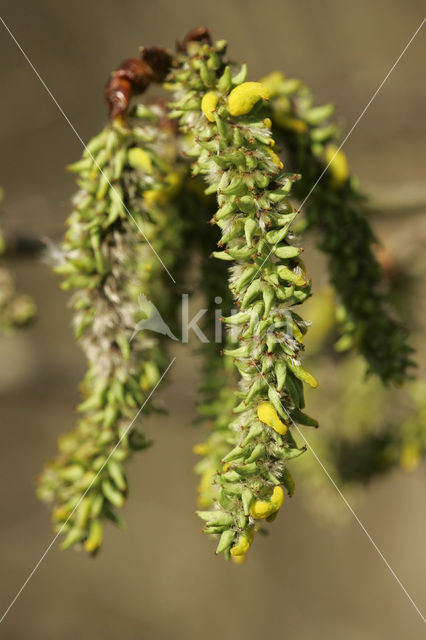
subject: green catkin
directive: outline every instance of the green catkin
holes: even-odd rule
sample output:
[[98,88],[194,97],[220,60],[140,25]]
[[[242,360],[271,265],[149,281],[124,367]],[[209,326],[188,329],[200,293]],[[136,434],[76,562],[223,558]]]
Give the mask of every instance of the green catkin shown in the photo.
[[[6,269],[2,267],[0,270],[0,335],[13,333],[17,329],[26,325],[34,319],[36,312],[36,308],[34,302],[30,296],[23,294],[17,293],[14,280],[10,272]],[[5,251],[5,243],[2,232],[0,227],[0,255]],[[0,205],[3,198],[3,191],[0,187]]]
[[[179,118],[182,133],[191,137],[191,156],[195,157],[193,172],[204,176],[209,185],[208,192],[217,194],[219,208],[213,219],[220,229],[219,251],[213,255],[232,260],[229,285],[240,314],[235,325],[233,316],[225,319],[227,326],[236,326],[237,348],[224,351],[233,359],[240,376],[239,391],[232,421],[228,428],[228,454],[221,460],[221,472],[215,475],[216,507],[209,511],[199,511],[198,515],[206,522],[205,532],[220,535],[217,551],[240,562],[244,557],[262,520],[275,516],[284,499],[283,484],[290,493],[294,488],[285,461],[303,452],[295,443],[290,430],[292,421],[303,422],[303,381],[316,386],[316,380],[299,365],[306,325],[293,309],[310,295],[310,283],[305,277],[303,264],[298,256],[280,258],[269,253],[271,245],[276,244],[278,249],[290,251],[289,226],[295,215],[287,196],[298,175],[283,172],[281,162],[272,149],[273,143],[267,123],[263,119],[260,101],[268,97],[267,88],[257,83],[245,83],[245,70],[233,78],[224,60],[224,43],[204,44],[189,42],[186,53],[178,56],[175,70],[168,76],[167,87],[174,90],[173,115]],[[206,67],[213,72],[206,75],[200,71]],[[277,391],[279,377],[281,392]]]
[[81,188],[74,201],[74,209],[68,220],[68,229],[61,246],[62,255],[56,271],[63,275],[62,289],[74,291],[72,300],[75,334],[88,360],[88,370],[81,386],[83,400],[77,409],[81,415],[75,430],[59,438],[59,455],[48,463],[38,480],[38,497],[54,503],[53,514],[55,529],[64,532],[62,549],[81,543],[90,554],[96,552],[102,544],[104,519],[122,523],[116,511],[125,501],[128,491],[124,463],[133,450],[144,449],[149,443],[135,426],[125,435],[135,415],[159,380],[168,359],[159,334],[143,330],[137,323],[152,313],[151,302],[167,321],[174,311],[175,299],[162,266],[147,241],[152,245],[167,267],[173,270],[181,245],[181,225],[176,207],[169,202],[179,188],[181,175],[174,167],[175,147],[169,127],[163,128],[164,110],[157,105],[143,110],[145,116],[131,118],[126,126],[115,121],[90,142],[80,161],[70,167],[70,171],[77,173],[77,182]]
[[[234,392],[236,385],[236,374],[232,359],[221,354],[223,343],[217,334],[218,330],[222,331],[219,314],[232,309],[232,295],[227,284],[227,263],[219,260],[213,269],[210,254],[220,236],[216,225],[202,223],[209,222],[216,209],[216,198],[203,196],[203,203],[197,207],[197,218],[193,221],[200,259],[200,283],[205,297],[207,310],[203,330],[209,341],[199,348],[203,360],[201,375],[202,383],[199,389],[200,401],[197,408],[199,417],[197,422],[207,422],[209,426],[209,434],[205,442],[197,444],[192,448],[194,453],[203,457],[196,465],[194,471],[200,478],[197,503],[200,508],[210,507],[217,496],[217,486],[212,483],[215,474],[221,467],[221,459],[230,451],[229,439],[232,435],[229,431],[229,423],[234,403]],[[200,210],[206,211],[208,217],[204,220],[200,220]],[[200,183],[204,190],[204,182]]]
[[[269,114],[277,137],[290,156],[290,163],[299,169],[303,177],[295,185],[294,194],[303,203],[308,226],[319,230],[319,248],[327,255],[331,282],[342,302],[341,321],[342,336],[335,348],[341,351],[353,348],[359,351],[366,361],[369,373],[377,374],[384,383],[400,384],[409,378],[413,363],[410,357],[412,350],[407,343],[407,333],[400,322],[395,318],[388,302],[382,269],[374,254],[373,248],[377,241],[367,219],[363,206],[363,196],[359,193],[356,180],[350,176],[346,156],[337,146],[338,130],[329,120],[335,108],[331,105],[314,106],[311,93],[300,81],[286,78],[278,71],[261,80],[270,90]],[[316,184],[324,169],[330,163],[329,169]]]

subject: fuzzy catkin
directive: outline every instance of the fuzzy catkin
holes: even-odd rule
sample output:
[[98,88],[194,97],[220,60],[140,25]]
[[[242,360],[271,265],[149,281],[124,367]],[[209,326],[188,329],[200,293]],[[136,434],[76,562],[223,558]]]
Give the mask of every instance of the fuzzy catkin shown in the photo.
[[161,372],[167,364],[165,349],[158,334],[138,326],[144,311],[151,317],[155,307],[165,319],[170,317],[174,307],[174,299],[162,266],[152,248],[156,250],[169,269],[174,267],[181,243],[181,227],[176,208],[167,202],[179,187],[180,174],[173,169],[174,147],[169,128],[162,127],[163,108],[137,108],[136,115],[126,126],[116,120],[90,142],[80,161],[69,168],[78,174],[79,192],[75,198],[74,209],[68,221],[68,230],[61,246],[62,259],[56,269],[64,277],[62,288],[73,291],[74,327],[77,338],[87,358],[87,372],[81,387],[83,401],[78,408],[81,416],[74,430],[59,438],[59,455],[48,463],[39,478],[38,494],[40,498],[54,503],[53,514],[55,529],[65,533],[61,548],[67,548],[81,542],[89,553],[95,553],[102,544],[104,519],[121,524],[116,509],[122,506],[127,496],[128,486],[123,464],[132,451],[146,447],[148,443],[140,431],[129,426],[159,380]]
[[[407,332],[395,315],[389,303],[383,273],[373,249],[377,241],[363,208],[364,197],[359,192],[356,181],[350,174],[346,155],[337,147],[338,129],[330,120],[334,108],[331,104],[315,106],[309,89],[298,80],[285,78],[281,72],[274,72],[262,80],[270,92],[269,112],[277,138],[283,145],[289,155],[289,161],[302,173],[302,179],[295,184],[295,196],[305,204],[303,208],[309,228],[317,229],[319,233],[319,247],[327,256],[331,282],[343,304],[340,316],[342,336],[336,346],[338,350],[356,349],[364,357],[369,373],[377,374],[384,383],[400,384],[409,378],[414,364],[411,358],[412,349],[407,342]],[[329,168],[317,183],[327,164]]]
[[289,225],[296,215],[288,199],[291,188],[298,175],[283,173],[281,161],[272,149],[273,143],[269,129],[271,123],[264,119],[261,101],[268,98],[267,88],[257,83],[245,83],[245,68],[234,78],[224,59],[225,42],[213,45],[189,41],[186,53],[178,56],[175,68],[167,79],[167,87],[174,90],[173,116],[178,117],[182,133],[191,137],[190,152],[194,158],[193,172],[204,176],[209,185],[207,192],[216,194],[219,207],[212,220],[221,230],[220,251],[214,253],[215,257],[231,263],[229,286],[239,311],[225,319],[226,324],[236,330],[238,347],[224,352],[233,359],[240,376],[239,387],[233,409],[234,416],[228,430],[228,443],[233,448],[221,459],[221,470],[211,481],[217,492],[216,509],[197,513],[206,522],[205,531],[210,534],[221,534],[216,551],[239,561],[243,559],[262,520],[274,518],[284,499],[283,484],[292,494],[294,486],[285,461],[302,453],[291,436],[292,423],[315,424],[313,420],[304,414],[303,381],[315,386],[317,381],[299,364],[306,324],[293,309],[310,295],[310,285],[299,257],[301,249],[289,243]]

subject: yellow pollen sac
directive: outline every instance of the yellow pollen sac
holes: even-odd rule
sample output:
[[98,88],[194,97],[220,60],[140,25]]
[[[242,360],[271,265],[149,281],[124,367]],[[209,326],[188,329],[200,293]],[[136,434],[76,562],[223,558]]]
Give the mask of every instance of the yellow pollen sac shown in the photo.
[[284,168],[284,166],[281,160],[277,154],[274,151],[270,150],[269,153],[271,157],[272,162],[277,166],[280,170]]
[[272,122],[270,118],[268,117],[264,119],[263,122],[265,126],[265,127],[270,128],[272,127]]
[[253,503],[250,508],[250,514],[253,518],[258,519],[266,519],[271,515],[277,510],[273,503],[269,501],[263,500],[258,500]]
[[245,555],[241,555],[237,556],[231,555],[231,558],[234,564],[240,565],[244,563],[245,559]]
[[334,144],[328,144],[324,150],[324,160],[331,174],[331,184],[335,187],[339,187],[345,183],[349,176],[349,169],[346,155]]
[[214,116],[214,112],[217,106],[218,101],[218,97],[216,93],[212,91],[210,91],[203,96],[201,103],[201,108],[205,116],[210,122],[214,122],[215,120]]
[[281,507],[283,503],[285,495],[283,490],[281,486],[275,486],[273,492],[272,496],[270,500],[278,511]]
[[274,429],[278,434],[284,435],[287,430],[287,426],[280,420],[276,411],[274,407],[268,402],[264,402],[259,405],[257,409],[257,413],[259,420],[268,426]]
[[233,116],[243,115],[249,113],[255,104],[260,99],[269,100],[270,93],[267,87],[261,83],[257,82],[245,82],[233,89],[229,95],[227,104],[229,113]]
[[259,500],[254,502],[251,506],[250,510],[250,514],[253,518],[258,519],[265,519],[269,518],[279,510],[283,503],[284,499],[284,493],[283,489],[279,486],[275,486],[273,490],[272,494],[269,500]]
[[133,168],[137,169],[141,169],[145,171],[150,174],[152,173],[152,162],[150,157],[145,151],[137,147],[129,149],[127,156],[129,165]]
[[251,545],[253,537],[249,537],[246,533],[242,533],[239,538],[237,543],[231,548],[230,552],[232,556],[244,556],[247,552]]
[[103,538],[103,525],[99,520],[95,520],[91,522],[89,531],[89,535],[84,543],[84,547],[86,551],[92,553],[97,550],[100,546],[102,542]]

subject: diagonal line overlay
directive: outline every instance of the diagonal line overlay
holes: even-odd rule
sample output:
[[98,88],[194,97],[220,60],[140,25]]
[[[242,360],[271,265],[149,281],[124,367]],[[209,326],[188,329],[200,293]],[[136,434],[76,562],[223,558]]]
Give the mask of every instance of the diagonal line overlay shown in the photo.
[[0,21],[37,77],[52,100],[88,154],[100,173],[105,179],[111,189],[116,195],[129,217],[133,222],[155,255],[175,285],[176,281],[136,220],[123,201],[114,185],[110,181],[92,154],[89,150],[78,132],[63,109],[60,105],[47,85],[34,65],[1,16]]
[[40,558],[34,566],[30,573],[0,618],[0,624],[2,623],[27,585],[30,581],[64,529],[66,525],[102,471],[120,444],[122,440],[129,432],[145,406],[148,402],[177,358],[175,356],[171,361],[168,366],[139,409],[130,423],[126,428],[116,444],[99,470],[89,485],[68,517],[47,547]]

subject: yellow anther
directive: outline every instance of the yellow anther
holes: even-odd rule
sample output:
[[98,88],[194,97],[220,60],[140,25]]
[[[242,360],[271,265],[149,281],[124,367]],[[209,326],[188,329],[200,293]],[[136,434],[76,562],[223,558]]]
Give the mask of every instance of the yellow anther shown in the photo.
[[270,118],[268,117],[264,119],[263,122],[265,126],[265,127],[270,128],[272,127],[272,122]]
[[283,503],[285,495],[283,490],[281,486],[275,486],[273,492],[272,496],[270,500],[278,511],[281,507]]
[[244,563],[245,559],[245,555],[235,556],[232,555],[231,558],[234,564],[240,565]]
[[138,147],[130,148],[127,155],[129,165],[133,168],[137,169],[141,169],[151,174],[153,169],[152,165],[152,161],[150,157],[147,152]]
[[268,518],[274,514],[279,510],[283,503],[284,499],[284,493],[283,489],[279,486],[275,486],[273,490],[272,494],[269,500],[258,500],[253,503],[250,508],[250,514],[253,518],[258,519],[264,519]]
[[277,510],[274,505],[270,501],[262,500],[258,500],[253,503],[250,508],[250,514],[253,518],[258,519],[265,519],[275,512]]
[[93,552],[100,547],[103,539],[103,525],[99,520],[95,520],[91,522],[89,531],[89,535],[84,543],[84,547],[87,552]]
[[269,154],[273,163],[281,170],[284,166],[281,160],[277,154],[274,151],[270,150],[269,149]]
[[301,343],[303,342],[304,338],[304,336],[295,322],[294,321],[292,325],[293,333],[293,337]]
[[242,533],[239,538],[237,543],[231,548],[230,552],[232,556],[244,556],[247,552],[250,547],[253,537],[246,534],[247,533]]
[[326,164],[331,175],[331,183],[333,187],[338,187],[345,183],[349,176],[349,169],[346,155],[334,144],[329,144],[325,147],[323,159]]
[[205,456],[208,452],[209,451],[208,446],[204,443],[198,443],[193,446],[192,451],[195,455]]
[[316,389],[318,386],[318,382],[314,376],[305,370],[303,376],[303,381],[307,383],[311,388]]
[[303,278],[306,278],[307,272],[306,266],[303,260],[299,257],[298,256],[297,263],[300,268],[302,272]]
[[283,435],[287,432],[287,427],[280,419],[274,407],[268,402],[264,402],[259,405],[257,409],[257,413],[259,420],[268,426],[274,429],[279,434]]
[[233,89],[229,95],[227,104],[229,113],[233,116],[248,114],[259,99],[268,100],[270,96],[269,91],[266,86],[258,82],[245,82]]
[[419,447],[414,444],[408,444],[403,447],[401,452],[400,459],[400,465],[403,470],[408,471],[412,471],[416,469],[420,461],[421,456]]
[[201,108],[205,116],[210,122],[214,122],[215,120],[214,116],[214,112],[217,106],[218,100],[218,96],[215,92],[211,91],[205,94],[202,99],[201,104]]

